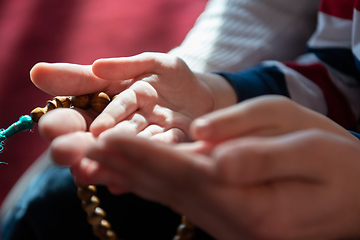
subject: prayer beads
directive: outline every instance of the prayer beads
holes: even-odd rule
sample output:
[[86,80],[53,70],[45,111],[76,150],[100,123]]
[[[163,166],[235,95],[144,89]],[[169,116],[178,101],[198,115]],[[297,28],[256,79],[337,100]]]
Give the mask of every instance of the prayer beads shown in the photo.
[[[98,237],[101,240],[120,240],[112,229],[110,223],[105,219],[106,215],[105,211],[100,206],[100,202],[99,198],[95,196],[96,192],[96,187],[93,185],[82,185],[75,182],[75,184],[78,188],[77,193],[78,197],[82,202],[82,207],[88,216],[88,221],[92,226],[94,235]],[[33,122],[37,123],[43,115],[52,110],[58,108],[68,108],[72,107],[84,109],[91,109],[100,114],[110,102],[110,98],[106,93],[100,92],[99,93],[68,97],[66,96],[59,96],[55,97],[51,100],[47,101],[46,106],[42,108],[38,107],[31,111],[31,118]],[[183,215],[182,222],[177,229],[177,233],[173,238],[173,240],[190,240],[193,238],[195,231],[195,226],[192,224]]]

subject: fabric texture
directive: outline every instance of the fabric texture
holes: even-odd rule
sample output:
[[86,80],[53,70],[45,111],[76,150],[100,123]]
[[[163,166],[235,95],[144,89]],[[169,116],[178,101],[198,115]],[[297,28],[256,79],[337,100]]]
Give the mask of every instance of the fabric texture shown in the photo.
[[172,50],[170,54],[179,56],[188,63],[191,69],[198,72],[229,71],[237,71],[257,64],[261,61],[266,60],[273,59],[281,61],[294,59],[305,51],[306,47],[306,42],[315,29],[316,23],[316,14],[320,0],[286,0],[213,0],[208,3],[206,9],[197,20],[195,26],[188,34],[184,41],[179,47]]
[[219,72],[235,87],[239,101],[265,94],[279,94],[289,97],[298,103],[302,105],[327,116],[348,130],[360,131],[360,67],[359,63],[360,51],[357,40],[360,35],[360,28],[356,27],[360,22],[359,11],[360,1],[342,1],[322,0],[318,15],[318,24],[315,32],[307,43],[307,53],[292,61],[264,61],[258,67],[236,72]]
[[[81,207],[81,200],[77,199],[76,188],[69,170],[50,165],[46,170],[40,173],[33,178],[24,194],[25,198],[21,198],[7,215],[2,226],[2,240],[18,240],[22,239],[35,240],[46,240],[50,239],[59,240],[67,239],[72,240],[84,239],[93,240],[99,239],[92,233],[91,225],[87,223],[87,218],[86,214]],[[171,239],[176,233],[177,226],[181,223],[181,217],[169,209],[156,203],[144,200],[132,194],[117,196],[110,194],[105,187],[97,186],[97,195],[101,201],[101,206],[107,214],[106,218],[112,225],[113,230],[122,238],[127,240],[148,239],[162,239],[166,240]],[[212,238],[198,229],[196,233],[196,239],[207,240]]]
[[[182,57],[194,71],[217,71],[229,81],[235,89],[240,101],[260,95],[271,94],[284,95],[303,105],[328,116],[350,130],[358,127],[359,123],[360,100],[358,70],[357,45],[349,44],[349,39],[356,39],[357,1],[340,1],[322,0],[319,17],[332,18],[325,23],[335,23],[334,28],[347,35],[339,38],[338,34],[332,38],[328,36],[327,27],[323,28],[321,20],[315,32],[308,42],[308,52],[292,62],[280,62],[283,60],[290,59],[306,48],[304,38],[310,37],[311,23],[304,19],[311,19],[311,11],[318,2],[311,0],[302,1],[276,0],[230,0],[226,1],[214,0],[208,3],[206,10],[199,18],[182,45],[169,53]],[[65,228],[58,239],[67,239],[72,236],[90,238],[87,232],[89,226],[84,223],[84,214],[78,206],[79,202],[74,194],[74,187],[69,171],[52,166],[35,178],[27,191],[6,218],[3,226],[4,240],[19,239],[16,234],[27,233],[27,239],[44,239],[60,228]],[[104,200],[104,209],[117,217],[109,216],[120,236],[129,239],[151,238],[151,233],[158,234],[159,225],[166,227],[166,231],[155,237],[159,239],[169,239],[173,234],[180,217],[165,207],[140,199],[132,195],[125,195],[117,197],[109,196],[105,189],[100,188],[99,197]],[[337,61],[332,61],[333,50],[352,64],[345,66],[336,65]],[[196,239],[212,239],[200,230]],[[243,69],[266,59],[271,59],[251,68]],[[354,18],[349,17],[349,11],[353,13]],[[52,209],[64,205],[68,206],[58,209]],[[349,32],[349,21],[353,30]],[[254,18],[257,13],[262,17]],[[161,219],[169,220],[161,223]],[[289,52],[282,51],[290,48]],[[62,178],[60,183],[58,176]],[[270,32],[273,27],[274,33]],[[291,48],[292,44],[297,47]],[[339,19],[341,23],[336,24]],[[137,224],[135,229],[133,224]]]
[[[38,89],[30,80],[29,71],[38,62],[65,62],[81,64],[91,64],[97,58],[129,56],[144,52],[167,52],[181,44],[187,33],[191,29],[200,13],[204,10],[207,0],[154,0],[150,1],[142,0],[121,1],[117,0],[100,1],[96,0],[53,0],[49,1],[35,0],[28,1],[16,0],[1,0],[0,5],[0,99],[2,103],[0,107],[0,128],[6,128],[19,119],[21,115],[29,114],[36,107],[44,107],[46,103],[52,96]],[[0,156],[0,161],[8,164],[0,164],[0,204],[15,183],[36,159],[45,151],[49,143],[40,137],[36,123],[33,130],[21,133],[6,140],[4,144],[4,149]]]

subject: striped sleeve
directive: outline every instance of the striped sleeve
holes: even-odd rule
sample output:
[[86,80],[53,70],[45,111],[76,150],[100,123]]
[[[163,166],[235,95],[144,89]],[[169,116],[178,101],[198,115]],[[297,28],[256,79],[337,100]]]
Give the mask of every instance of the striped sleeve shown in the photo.
[[169,52],[171,54],[182,58],[193,71],[200,72],[227,71],[235,71],[249,67],[268,59],[274,59],[282,61],[291,59],[303,53],[308,39],[315,29],[316,23],[316,13],[320,0],[225,0],[209,0],[204,12],[200,15],[195,24],[180,46]]
[[360,0],[322,0],[318,14],[318,21],[317,28],[307,44],[308,52],[291,62],[265,61],[258,67],[231,74],[227,73],[220,73],[235,87],[239,100],[266,94],[278,94],[290,97],[296,102],[304,106],[327,116],[347,129],[359,132],[360,128],[360,25]]
[[360,93],[360,88],[351,86],[357,86],[357,80],[350,76],[340,72],[323,62],[314,53],[309,53],[304,55],[296,61],[292,62],[265,61],[262,64],[252,68],[233,73],[221,72],[218,73],[227,79],[234,88],[237,94],[239,102],[257,96],[270,94],[274,94],[286,96],[292,99],[296,102],[306,107],[325,115],[347,129],[357,131],[360,112],[360,103],[359,99]]

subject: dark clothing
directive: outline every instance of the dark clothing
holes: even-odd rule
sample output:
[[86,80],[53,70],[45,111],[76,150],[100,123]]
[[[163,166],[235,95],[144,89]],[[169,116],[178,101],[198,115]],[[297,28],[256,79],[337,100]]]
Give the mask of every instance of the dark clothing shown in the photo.
[[[2,227],[2,240],[21,240],[25,239],[30,240],[73,240],[85,239],[87,240],[98,239],[92,232],[92,227],[87,221],[87,216],[81,207],[81,202],[77,196],[77,188],[68,169],[52,166],[39,174],[31,181],[29,186],[12,210],[5,218]],[[171,240],[176,233],[177,226],[181,223],[181,217],[168,208],[156,203],[144,200],[132,194],[127,194],[116,196],[109,193],[105,187],[98,186],[97,195],[101,202],[100,207],[104,209],[107,214],[106,218],[111,224],[114,231],[122,238],[127,240],[136,239],[158,239]],[[197,230],[195,239],[204,240],[208,240],[213,239],[201,231]]]

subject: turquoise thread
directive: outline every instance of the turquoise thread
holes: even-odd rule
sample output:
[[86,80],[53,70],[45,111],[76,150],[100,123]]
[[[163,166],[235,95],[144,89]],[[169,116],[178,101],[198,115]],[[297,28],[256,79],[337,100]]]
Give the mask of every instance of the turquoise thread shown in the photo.
[[[22,132],[22,131],[31,129],[33,127],[34,123],[31,117],[32,116],[26,115],[22,116],[21,116],[18,121],[14,123],[9,127],[6,129],[0,129],[0,152],[2,152],[4,147],[4,141],[11,136],[15,135],[17,133]],[[0,163],[4,163],[2,162],[0,162]]]

